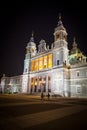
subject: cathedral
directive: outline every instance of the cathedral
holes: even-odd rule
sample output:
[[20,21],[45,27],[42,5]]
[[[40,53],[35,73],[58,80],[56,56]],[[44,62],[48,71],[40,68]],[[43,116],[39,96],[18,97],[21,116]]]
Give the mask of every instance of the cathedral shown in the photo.
[[6,77],[4,73],[3,76],[1,79],[1,87],[0,91],[3,93],[9,92],[12,93],[22,93],[37,94],[42,92],[46,93],[45,94],[49,92],[52,95],[58,95],[64,97],[87,97],[87,62],[86,58],[87,58],[81,51],[78,47],[75,38],[73,39],[72,48],[70,51],[68,48],[67,33],[66,29],[63,24],[61,18],[61,16],[59,16],[59,18],[57,26],[54,30],[54,41],[50,46],[45,44],[47,43],[45,41],[43,38],[39,43],[37,47],[35,42],[33,34],[33,32],[29,42],[28,44],[27,42],[26,51],[24,62],[24,65],[23,74],[21,75],[10,77]]

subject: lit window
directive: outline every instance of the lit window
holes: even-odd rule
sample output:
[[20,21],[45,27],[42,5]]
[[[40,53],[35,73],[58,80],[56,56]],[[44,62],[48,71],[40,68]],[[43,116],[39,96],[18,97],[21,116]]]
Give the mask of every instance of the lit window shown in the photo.
[[47,56],[44,56],[44,68],[47,68]]
[[52,68],[53,64],[52,66],[53,63],[52,58],[52,54],[49,54],[48,57],[48,68]]
[[35,62],[35,71],[38,71],[38,59],[36,59]]
[[46,68],[52,68],[53,64],[52,66],[53,63],[52,58],[52,54],[51,54],[44,56],[37,59],[31,61],[31,71],[35,71],[42,70]]
[[31,71],[34,71],[35,69],[35,61],[33,59],[31,62]]
[[43,57],[39,58],[39,70],[42,70],[43,68]]

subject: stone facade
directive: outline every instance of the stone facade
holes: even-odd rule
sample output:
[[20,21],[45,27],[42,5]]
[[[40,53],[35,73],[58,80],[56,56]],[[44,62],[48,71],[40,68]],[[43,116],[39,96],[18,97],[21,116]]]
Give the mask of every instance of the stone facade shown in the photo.
[[29,42],[26,47],[26,53],[24,62],[24,66],[23,75],[19,76],[11,77],[5,77],[5,75],[2,77],[1,82],[1,90],[3,93],[7,91],[8,90],[13,93],[41,93],[42,91],[45,93],[51,92],[49,94],[56,95],[54,94],[66,97],[80,97],[87,96],[87,67],[86,56],[78,49],[77,44],[74,37],[73,46],[70,52],[68,48],[67,36],[67,33],[65,27],[64,27],[60,16],[57,27],[54,30],[54,43],[51,44],[51,48],[49,48],[49,47],[43,39],[39,42],[38,48],[37,50],[36,44],[34,41],[33,33],[32,36]]

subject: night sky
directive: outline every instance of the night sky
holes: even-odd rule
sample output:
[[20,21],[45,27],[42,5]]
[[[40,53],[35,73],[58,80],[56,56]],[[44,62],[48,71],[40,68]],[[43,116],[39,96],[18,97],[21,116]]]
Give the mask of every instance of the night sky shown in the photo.
[[34,35],[35,43],[38,45],[41,39],[45,40],[47,44],[49,44],[53,43],[54,37],[53,38],[54,29],[57,25],[58,21],[58,15],[60,12],[62,16],[62,20],[63,24],[67,31],[68,35],[68,45],[69,49],[71,49],[73,41],[73,37],[76,37],[76,41],[81,51],[87,56],[87,16],[85,3],[80,1],[77,3],[74,1],[66,2],[54,1],[47,1],[49,0],[39,1],[35,2],[35,0],[29,2],[30,0],[28,2],[24,2],[22,1],[18,3],[17,1],[13,2],[5,3],[3,2],[0,8],[0,77],[4,74],[6,74],[6,76],[10,76],[21,75],[23,72],[25,54],[26,50],[26,46],[29,41],[31,36],[32,30],[34,31]]

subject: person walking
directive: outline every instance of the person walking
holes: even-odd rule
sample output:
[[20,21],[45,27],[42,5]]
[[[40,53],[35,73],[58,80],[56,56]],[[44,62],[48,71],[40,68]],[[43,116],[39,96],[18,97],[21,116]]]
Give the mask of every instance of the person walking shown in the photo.
[[43,102],[44,95],[42,91],[41,95],[41,99]]
[[48,96],[47,94],[48,97],[48,101],[50,96],[49,92],[48,91]]

